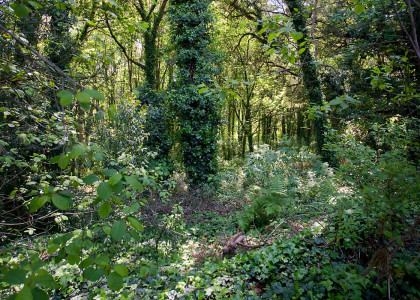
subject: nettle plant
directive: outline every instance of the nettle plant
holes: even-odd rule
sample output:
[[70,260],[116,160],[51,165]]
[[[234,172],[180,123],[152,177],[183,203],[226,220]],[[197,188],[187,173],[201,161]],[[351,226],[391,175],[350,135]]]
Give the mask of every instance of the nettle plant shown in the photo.
[[[54,180],[47,177],[33,183],[31,192],[32,198],[28,203],[30,215],[48,206],[50,210],[59,211],[56,215],[61,217],[55,220],[59,223],[67,219],[66,212],[71,211],[75,214],[91,211],[96,211],[97,215],[83,221],[78,228],[53,236],[44,248],[29,252],[27,258],[17,264],[10,261],[1,266],[1,277],[2,287],[17,291],[11,298],[16,299],[49,299],[48,292],[59,288],[61,283],[54,278],[54,271],[49,271],[47,267],[54,263],[59,264],[63,261],[79,270],[81,275],[80,280],[94,282],[99,280],[105,276],[109,288],[114,291],[118,291],[123,285],[123,278],[129,275],[129,270],[126,265],[116,263],[107,252],[110,248],[105,247],[99,254],[95,255],[91,251],[97,238],[104,238],[105,245],[112,243],[114,247],[122,244],[122,241],[139,240],[139,232],[143,232],[143,224],[139,221],[140,209],[146,200],[140,196],[146,188],[157,183],[139,168],[133,167],[105,169],[103,163],[105,150],[96,144],[77,142],[68,135],[69,144],[62,148],[62,153],[52,158],[49,163],[55,164],[58,171]],[[90,99],[103,100],[103,96],[95,90],[83,90],[74,95],[70,90],[63,90],[57,94],[63,107],[72,106],[75,98],[82,108],[87,110],[91,108]],[[80,169],[84,166],[86,170],[90,170],[88,175],[82,177],[71,174],[74,166]]]

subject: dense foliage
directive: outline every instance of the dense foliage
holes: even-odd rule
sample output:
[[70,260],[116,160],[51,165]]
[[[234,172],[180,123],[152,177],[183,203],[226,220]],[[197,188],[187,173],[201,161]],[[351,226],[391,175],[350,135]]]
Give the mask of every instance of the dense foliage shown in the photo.
[[419,299],[420,139],[420,3],[416,0],[275,0],[167,0],[45,1],[0,1],[0,233],[0,298],[9,299],[395,299]]

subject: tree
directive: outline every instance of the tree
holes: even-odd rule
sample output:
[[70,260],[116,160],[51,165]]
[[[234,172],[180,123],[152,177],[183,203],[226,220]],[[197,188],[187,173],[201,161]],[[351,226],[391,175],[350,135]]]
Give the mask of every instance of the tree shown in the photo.
[[210,176],[216,172],[217,136],[219,121],[219,106],[217,97],[199,93],[197,86],[201,84],[211,84],[212,76],[215,72],[214,64],[217,62],[209,49],[211,38],[211,25],[212,17],[209,7],[211,0],[173,0],[171,3],[170,18],[174,43],[177,51],[176,62],[178,69],[176,77],[175,91],[170,95],[180,128],[180,139],[184,165],[187,175],[193,184],[199,184],[207,181]]

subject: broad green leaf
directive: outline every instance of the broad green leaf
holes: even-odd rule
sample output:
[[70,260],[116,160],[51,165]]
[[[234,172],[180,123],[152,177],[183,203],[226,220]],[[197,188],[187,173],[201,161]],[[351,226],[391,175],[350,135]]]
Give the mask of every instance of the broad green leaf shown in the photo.
[[83,182],[86,184],[90,185],[98,181],[99,181],[99,177],[94,174],[90,174],[83,178]]
[[365,6],[362,4],[360,3],[356,5],[355,8],[355,12],[358,14],[360,14],[364,12],[365,10]]
[[301,48],[298,53],[299,54],[301,54],[306,51],[306,48]]
[[112,193],[112,189],[109,183],[107,182],[103,182],[98,186],[97,191],[98,197],[102,199],[102,200],[106,200],[110,197]]
[[143,232],[144,228],[142,224],[135,218],[131,216],[128,216],[127,219],[131,226],[135,229],[141,232]]
[[125,179],[127,183],[128,183],[134,188],[138,191],[140,192],[143,191],[143,187],[139,181],[134,177],[130,176],[125,176]]
[[121,240],[126,230],[126,226],[125,222],[120,220],[114,223],[111,229],[111,237],[115,240]]
[[303,38],[303,33],[295,31],[293,31],[290,33],[292,37],[295,41],[297,41],[302,38]]
[[50,200],[50,197],[48,196],[44,196],[40,197],[37,197],[33,198],[29,206],[29,213],[31,213],[37,210],[43,206],[44,204]]
[[82,155],[86,153],[86,149],[83,144],[78,143],[76,144],[74,144],[72,148],[72,151],[74,158],[78,158],[81,154]]
[[109,288],[114,291],[117,291],[121,289],[123,285],[123,279],[120,275],[115,272],[111,272],[107,277],[107,283]]
[[30,287],[25,285],[19,292],[16,296],[15,300],[31,300],[33,299],[32,290]]
[[122,178],[122,175],[118,173],[115,173],[117,174],[112,175],[109,180],[109,182],[108,180],[109,184],[114,185],[118,183]]
[[4,276],[3,281],[10,284],[14,285],[23,284],[26,278],[27,271],[22,269],[18,269],[14,270],[8,270]]
[[140,268],[139,275],[141,277],[146,277],[149,273],[149,268],[147,266],[143,266]]
[[272,41],[276,36],[276,34],[274,33],[270,33],[268,37],[268,42]]
[[84,92],[88,94],[91,97],[97,100],[104,100],[105,98],[102,94],[97,91],[93,89],[85,89]]
[[101,219],[105,218],[110,214],[111,210],[111,206],[110,202],[106,201],[107,202],[102,203],[100,207],[98,212]]
[[135,31],[135,27],[131,25],[127,25],[129,26],[127,27],[129,32],[132,33]]
[[113,267],[116,272],[123,277],[129,276],[128,275],[129,271],[127,267],[123,265],[119,264],[115,265],[113,266],[115,267]]
[[63,106],[67,106],[71,104],[73,100],[73,94],[68,90],[62,90],[58,92],[57,95],[60,99],[60,104]]
[[83,91],[82,92],[78,92],[76,95],[76,98],[78,102],[82,104],[85,103],[86,103],[86,104],[90,102],[90,95],[87,93]]
[[44,291],[38,288],[34,288],[32,291],[33,299],[38,300],[49,300],[49,298],[48,294]]
[[56,194],[52,196],[52,201],[54,205],[58,208],[62,210],[66,210],[70,208],[71,202],[69,198],[58,194]]
[[40,269],[37,273],[39,274],[35,277],[34,282],[38,284],[43,287],[54,289],[58,288],[58,284],[55,281],[51,274],[49,274],[46,270]]
[[83,269],[85,269],[92,265],[94,263],[93,259],[89,258],[85,258],[87,259],[84,259],[81,263],[79,267]]
[[337,98],[332,100],[328,103],[328,104],[332,106],[339,105],[344,102],[342,100],[341,98]]
[[102,269],[95,269],[91,267],[89,267],[84,270],[83,275],[85,278],[93,282],[94,282],[100,279],[104,274],[104,270]]
[[59,249],[59,245],[55,244],[53,245],[52,245],[47,249],[47,253],[49,254],[53,254]]
[[20,18],[22,18],[26,17],[29,13],[30,12],[28,8],[23,4],[12,4],[11,6],[14,11],[14,14]]
[[33,1],[28,1],[30,5],[36,9],[40,8],[44,7],[38,3],[39,2]]
[[70,160],[69,156],[62,154],[59,157],[58,155],[57,162],[58,166],[62,169],[65,169],[68,165],[70,161]]

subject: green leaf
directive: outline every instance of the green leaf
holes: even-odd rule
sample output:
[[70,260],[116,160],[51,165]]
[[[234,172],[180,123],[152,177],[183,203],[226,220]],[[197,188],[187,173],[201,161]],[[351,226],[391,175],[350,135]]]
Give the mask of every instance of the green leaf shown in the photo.
[[29,206],[29,213],[31,213],[37,210],[43,206],[44,204],[50,200],[50,197],[48,196],[44,196],[40,197],[37,197],[33,198]]
[[30,11],[24,4],[12,4],[11,6],[14,11],[14,14],[20,18],[24,18],[24,17],[28,16],[28,15]]
[[102,199],[102,200],[106,200],[110,197],[112,193],[112,189],[109,183],[107,182],[103,182],[98,186],[97,191],[98,197]]
[[93,89],[85,89],[84,92],[88,94],[91,97],[97,100],[104,100],[105,98],[102,94],[97,91]]
[[272,41],[276,36],[276,34],[274,33],[270,33],[268,37],[268,42]]
[[49,300],[49,298],[48,294],[44,291],[38,288],[34,288],[32,291],[33,299],[38,300]]
[[111,272],[107,277],[107,283],[109,288],[114,291],[117,291],[121,289],[123,285],[123,279],[120,275],[115,272]]
[[118,173],[115,173],[117,174],[112,175],[109,180],[109,182],[108,180],[109,184],[114,185],[118,183],[122,178],[122,175]]
[[3,281],[10,284],[14,285],[23,284],[26,278],[27,271],[22,269],[18,269],[14,270],[8,270],[4,276]]
[[132,33],[135,31],[135,27],[131,25],[127,25],[129,26],[127,27],[129,32]]
[[98,181],[99,181],[99,177],[94,174],[90,174],[83,178],[83,182],[86,184],[90,185]]
[[24,286],[19,292],[16,296],[15,300],[32,300],[33,298],[32,291],[30,287],[28,286]]
[[146,277],[149,273],[149,268],[147,266],[143,266],[140,268],[139,275],[141,277]]
[[65,169],[68,165],[70,161],[70,158],[67,156],[63,154],[62,153],[59,157],[58,155],[57,163],[58,165],[61,169]]
[[38,274],[34,280],[35,283],[43,287],[48,288],[54,289],[58,288],[58,284],[55,281],[51,274],[50,274],[45,270],[41,269],[37,272]]
[[298,53],[299,54],[301,54],[306,51],[306,48],[301,48]]
[[125,176],[125,179],[127,183],[128,183],[134,188],[138,191],[140,192],[143,191],[143,187],[139,181],[134,177],[130,176]]
[[205,93],[204,92],[208,91],[208,88],[206,87],[202,87],[204,88],[199,89],[198,93],[199,91],[199,94]]
[[86,149],[83,144],[78,143],[76,144],[74,144],[72,148],[72,151],[74,158],[78,158],[81,154],[82,155],[86,153]]
[[99,120],[103,119],[104,115],[105,115],[103,111],[101,110],[99,111],[95,114],[95,119],[99,121]]
[[85,278],[93,282],[94,282],[100,279],[104,274],[104,270],[102,269],[95,269],[91,267],[89,267],[84,270],[83,275]]
[[360,14],[364,12],[365,10],[365,6],[362,4],[360,3],[356,5],[355,8],[355,12],[358,14]]
[[121,240],[124,235],[126,230],[126,226],[125,222],[120,220],[114,223],[111,229],[111,237],[115,240]]
[[302,38],[303,38],[303,33],[295,31],[293,31],[290,33],[292,37],[295,41],[297,41]]
[[47,249],[47,253],[49,254],[53,254],[59,249],[59,245],[55,244],[53,245],[52,245]]
[[66,210],[70,207],[71,203],[70,199],[67,197],[57,194],[56,194],[52,196],[52,201],[54,205],[58,208],[62,210]]
[[38,3],[39,2],[33,1],[28,1],[31,6],[32,6],[36,9],[44,7]]
[[110,202],[106,201],[107,202],[102,203],[100,207],[98,212],[101,219],[105,218],[110,214],[111,210],[111,206]]
[[113,267],[116,272],[123,277],[129,276],[128,275],[129,271],[127,267],[123,265],[119,264],[115,265],[113,266],[115,267]]
[[76,98],[79,103],[84,104],[88,104],[90,101],[90,95],[87,93],[83,91],[82,92],[78,92],[76,95]]
[[57,95],[60,99],[60,104],[63,106],[67,106],[71,104],[73,100],[73,94],[68,90],[62,90],[58,92]]
[[141,232],[143,232],[144,228],[142,224],[135,218],[131,216],[128,216],[127,219],[131,226],[135,229]]

